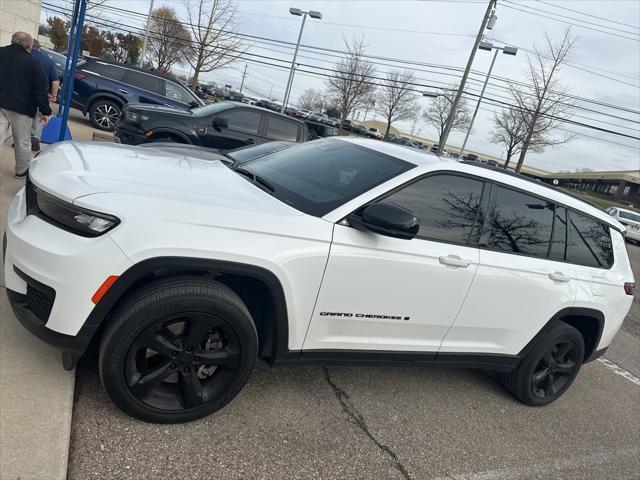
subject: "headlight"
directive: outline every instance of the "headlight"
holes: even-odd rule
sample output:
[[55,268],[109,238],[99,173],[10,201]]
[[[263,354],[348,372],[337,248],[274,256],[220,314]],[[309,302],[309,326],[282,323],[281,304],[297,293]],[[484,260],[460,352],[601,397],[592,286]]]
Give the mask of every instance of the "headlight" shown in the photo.
[[114,216],[85,209],[64,201],[40,190],[31,183],[27,182],[26,190],[27,202],[27,215],[35,215],[63,229],[84,237],[97,237],[107,232],[119,224],[120,220]]
[[138,112],[126,111],[125,116],[125,120],[131,122],[138,123],[149,119],[149,117]]

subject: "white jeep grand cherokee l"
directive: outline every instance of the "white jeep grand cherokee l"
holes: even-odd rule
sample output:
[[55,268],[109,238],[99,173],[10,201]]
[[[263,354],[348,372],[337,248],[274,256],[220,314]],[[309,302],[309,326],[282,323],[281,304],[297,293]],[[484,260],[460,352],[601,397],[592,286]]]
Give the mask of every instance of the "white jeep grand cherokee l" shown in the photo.
[[600,356],[612,341],[632,303],[633,281],[621,224],[601,210],[546,185],[490,167],[455,162],[379,141],[333,138],[298,145],[235,167],[224,159],[198,158],[198,151],[66,142],[47,149],[33,162],[26,187],[17,194],[9,208],[5,252],[5,287],[17,319],[35,335],[62,349],[65,368],[72,368],[95,336],[99,342],[99,368],[104,388],[119,407],[137,418],[157,422],[186,422],[210,414],[230,401],[244,385],[258,357],[273,363],[301,361],[334,362],[393,362],[482,368],[499,372],[506,388],[523,403],[536,406],[553,402],[567,390],[583,363]]

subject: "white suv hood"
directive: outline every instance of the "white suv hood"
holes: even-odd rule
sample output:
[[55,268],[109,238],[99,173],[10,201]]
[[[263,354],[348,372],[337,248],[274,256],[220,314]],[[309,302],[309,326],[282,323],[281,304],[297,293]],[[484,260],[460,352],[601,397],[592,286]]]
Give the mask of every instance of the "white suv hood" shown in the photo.
[[136,147],[97,142],[62,142],[46,149],[32,162],[28,176],[35,185],[64,200],[72,202],[81,197],[98,193],[120,193],[136,196],[153,197],[205,204],[273,214],[302,214],[267,194],[233,171],[220,161],[199,159],[196,154],[168,152],[153,148]]

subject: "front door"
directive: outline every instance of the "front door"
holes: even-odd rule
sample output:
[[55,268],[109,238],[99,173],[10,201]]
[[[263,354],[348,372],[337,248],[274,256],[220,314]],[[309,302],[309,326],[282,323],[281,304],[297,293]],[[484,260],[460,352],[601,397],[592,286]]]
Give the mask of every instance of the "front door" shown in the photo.
[[[203,137],[204,141],[206,147],[225,150],[229,150],[249,145],[263,143],[263,139],[259,135],[263,115],[260,111],[245,109],[233,109],[235,110],[221,112],[210,118],[209,126],[206,129],[206,133]],[[228,122],[228,127],[214,127],[213,124],[215,117],[225,118]]]
[[449,173],[427,176],[390,193],[384,200],[400,205],[414,212],[420,219],[420,229],[416,238],[405,240],[357,230],[341,222],[336,224],[328,263],[303,349],[312,351],[333,349],[414,352],[436,352],[462,306],[477,269],[479,252],[476,247],[481,225],[481,203],[484,183],[476,178]]

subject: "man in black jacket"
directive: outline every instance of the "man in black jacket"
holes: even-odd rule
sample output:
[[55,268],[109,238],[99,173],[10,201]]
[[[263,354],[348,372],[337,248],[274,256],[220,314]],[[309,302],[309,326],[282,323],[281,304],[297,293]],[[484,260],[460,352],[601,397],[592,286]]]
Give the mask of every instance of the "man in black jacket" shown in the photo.
[[13,136],[15,152],[15,174],[18,179],[26,176],[31,158],[31,127],[37,110],[40,110],[42,122],[46,123],[51,112],[49,104],[49,88],[41,66],[30,54],[33,43],[32,37],[24,32],[15,32],[12,37],[10,46],[0,48],[0,71],[2,75],[0,82],[0,154],[3,145],[9,136],[9,127]]

